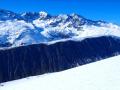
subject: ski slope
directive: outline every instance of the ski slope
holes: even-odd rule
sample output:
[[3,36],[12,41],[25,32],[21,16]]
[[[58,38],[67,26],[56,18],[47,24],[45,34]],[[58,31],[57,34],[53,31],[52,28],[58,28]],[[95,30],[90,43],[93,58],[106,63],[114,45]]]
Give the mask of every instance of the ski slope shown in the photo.
[[114,57],[100,61],[93,63],[77,67],[78,68],[75,68],[60,72],[48,74],[37,76],[29,77],[24,79],[12,81],[10,82],[2,83],[0,87],[0,90],[120,90],[120,56],[116,56]]

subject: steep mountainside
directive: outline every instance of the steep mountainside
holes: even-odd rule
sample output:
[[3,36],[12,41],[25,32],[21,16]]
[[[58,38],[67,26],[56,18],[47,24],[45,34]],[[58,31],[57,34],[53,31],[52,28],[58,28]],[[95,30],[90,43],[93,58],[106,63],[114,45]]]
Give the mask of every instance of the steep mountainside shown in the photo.
[[89,64],[75,68],[60,72],[49,74],[41,75],[37,76],[29,77],[19,80],[17,80],[5,83],[2,83],[0,87],[0,90],[41,90],[39,89],[46,90],[81,90],[116,90],[120,90],[120,85],[119,87],[120,81],[120,56],[116,56],[116,57],[109,58],[104,60]]
[[65,70],[70,68],[75,67],[79,65],[83,65],[88,63],[93,62],[116,55],[120,53],[120,39],[116,37],[107,36],[109,37],[104,36],[103,37],[93,38],[88,38],[81,41],[80,42],[76,41],[72,41],[60,42],[53,44],[49,45],[43,44],[33,45],[20,47],[6,50],[1,50],[0,53],[0,82],[4,82],[7,81],[21,78],[29,76],[37,75],[45,73],[54,72]]

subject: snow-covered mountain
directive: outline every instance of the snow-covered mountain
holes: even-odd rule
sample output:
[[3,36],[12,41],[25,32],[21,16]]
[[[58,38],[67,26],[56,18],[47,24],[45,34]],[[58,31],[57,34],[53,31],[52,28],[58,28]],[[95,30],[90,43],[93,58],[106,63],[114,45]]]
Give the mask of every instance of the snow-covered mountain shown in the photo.
[[82,66],[80,66],[76,68],[71,69],[61,72],[54,73],[37,76],[29,77],[19,80],[12,81],[10,82],[2,83],[0,87],[0,90],[49,90],[47,89],[52,90],[120,90],[120,56],[116,56],[116,57],[109,58],[104,60]]
[[81,38],[91,37],[108,36],[116,36],[120,37],[120,27],[117,25],[110,23],[109,23],[102,21],[93,21],[85,18],[79,15],[73,13],[73,14],[68,15],[66,14],[62,14],[54,16],[50,15],[45,12],[27,12],[19,14],[6,10],[1,9],[0,12],[0,46],[1,48],[6,47],[17,47],[27,45],[43,43],[48,43],[52,41],[57,42],[58,42],[62,40],[81,40]]
[[27,12],[18,14],[7,10],[0,9],[0,83],[3,82],[14,80],[27,77],[29,76],[33,76],[43,74],[45,73],[56,72],[72,68],[81,65],[87,64],[93,62],[110,57],[116,55],[120,54],[120,26],[110,23],[98,20],[99,21],[94,21],[84,18],[84,17],[77,14],[62,14],[54,16],[42,11],[40,12]]

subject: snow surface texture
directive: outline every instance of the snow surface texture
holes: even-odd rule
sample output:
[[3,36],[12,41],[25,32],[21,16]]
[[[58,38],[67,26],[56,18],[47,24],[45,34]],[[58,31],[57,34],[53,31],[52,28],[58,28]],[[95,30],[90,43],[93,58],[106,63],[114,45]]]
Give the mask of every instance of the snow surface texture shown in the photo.
[[55,42],[64,41],[69,39],[74,40],[81,40],[81,38],[96,37],[108,35],[111,36],[116,36],[120,37],[120,26],[111,23],[107,23],[102,21],[93,21],[85,18],[79,15],[75,14],[65,15],[67,14],[61,14],[57,16],[52,16],[44,12],[35,13],[31,12],[21,14],[17,14],[13,12],[5,10],[0,10],[0,47],[19,47],[19,46],[35,44],[44,43],[50,44]]
[[10,82],[2,83],[0,87],[0,90],[49,90],[47,89],[52,90],[120,90],[120,68],[120,56],[114,56],[116,57],[109,58],[104,60],[89,64],[77,67],[78,68],[75,68],[60,72],[48,74],[37,76],[29,77],[24,79],[12,81]]

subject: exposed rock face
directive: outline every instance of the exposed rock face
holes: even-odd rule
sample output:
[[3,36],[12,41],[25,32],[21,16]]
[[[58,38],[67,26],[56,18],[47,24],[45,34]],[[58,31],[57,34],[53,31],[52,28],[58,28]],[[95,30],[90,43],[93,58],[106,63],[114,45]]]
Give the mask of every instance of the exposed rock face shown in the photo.
[[115,37],[109,37],[102,36],[104,37],[92,38],[88,38],[84,40],[78,42],[74,41],[59,42],[51,45],[40,44],[36,45],[25,46],[11,49],[5,50],[0,50],[0,82],[3,82],[17,79],[22,78],[29,76],[35,75],[52,72],[55,72],[68,69],[74,67],[78,66],[76,65],[81,65],[100,60],[102,58],[104,58],[112,56],[116,54],[116,53],[120,53],[120,39],[119,39]]

